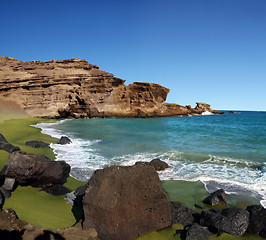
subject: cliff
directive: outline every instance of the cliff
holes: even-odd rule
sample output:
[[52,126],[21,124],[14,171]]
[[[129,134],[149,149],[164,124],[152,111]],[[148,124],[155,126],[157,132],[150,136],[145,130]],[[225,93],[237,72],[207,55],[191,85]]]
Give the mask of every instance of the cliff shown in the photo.
[[79,59],[56,60],[46,61],[32,61],[24,62],[8,57],[0,57],[0,102],[11,102],[22,109],[31,116],[52,118],[81,117],[147,117],[189,115],[195,115],[207,111],[214,113],[223,113],[221,112],[212,110],[208,104],[201,103],[197,103],[196,108],[174,104],[164,103],[170,90],[158,84],[150,83],[142,83],[136,82],[127,86],[124,84],[125,80],[113,76],[113,74],[100,70],[98,66],[90,64],[85,60]]

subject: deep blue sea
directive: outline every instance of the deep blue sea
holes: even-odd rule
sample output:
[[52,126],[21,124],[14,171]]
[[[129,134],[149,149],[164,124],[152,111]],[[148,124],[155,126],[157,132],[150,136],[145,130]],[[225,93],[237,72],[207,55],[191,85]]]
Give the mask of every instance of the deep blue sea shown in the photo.
[[80,180],[87,180],[93,173],[97,169],[112,165],[132,165],[139,161],[150,161],[155,158],[159,158],[169,164],[170,168],[159,173],[161,179],[166,180],[170,179],[177,180],[196,181],[200,180],[204,183],[207,190],[212,191],[219,188],[223,188],[229,193],[244,193],[251,194],[260,199],[262,204],[266,207],[266,112],[253,112],[239,111],[234,114],[227,112],[223,115],[210,115],[187,117],[152,118],[104,119],[99,118],[78,120],[65,120],[50,124],[42,123],[37,125],[42,131],[55,137],[68,136],[73,142],[68,145],[52,144],[58,160],[64,160],[72,166],[71,175]]

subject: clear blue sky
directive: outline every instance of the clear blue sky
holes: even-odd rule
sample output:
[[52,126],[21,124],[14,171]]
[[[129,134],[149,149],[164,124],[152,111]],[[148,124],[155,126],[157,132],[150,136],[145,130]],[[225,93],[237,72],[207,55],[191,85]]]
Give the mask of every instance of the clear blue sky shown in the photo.
[[193,106],[196,101],[207,102],[215,109],[262,110],[266,111],[266,0],[136,0],[132,1],[122,0],[83,0],[44,0],[0,0],[0,56],[10,56],[22,61],[33,60],[44,60],[74,58],[82,58],[106,71],[114,73],[118,77],[125,79],[127,84],[137,81],[151,82],[158,83],[171,89],[167,101],[185,105],[189,104]]

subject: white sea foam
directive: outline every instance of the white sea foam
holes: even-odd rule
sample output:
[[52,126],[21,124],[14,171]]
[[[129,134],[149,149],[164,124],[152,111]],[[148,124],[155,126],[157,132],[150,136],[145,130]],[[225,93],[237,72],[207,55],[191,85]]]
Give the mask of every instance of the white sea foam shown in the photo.
[[[67,135],[73,142],[67,145],[51,144],[56,156],[56,160],[65,160],[71,167],[71,176],[81,180],[87,181],[92,175],[95,170],[103,168],[107,166],[116,165],[130,166],[139,161],[148,162],[155,158],[159,158],[168,163],[169,168],[158,173],[161,180],[171,180],[198,181],[203,182],[207,190],[211,192],[219,188],[223,188],[228,193],[245,193],[261,198],[261,204],[266,208],[266,168],[265,164],[257,168],[254,162],[226,157],[216,156],[212,155],[187,153],[175,151],[171,151],[160,154],[158,153],[139,153],[116,156],[108,158],[103,156],[94,149],[94,144],[98,144],[100,140],[86,140],[77,138],[72,135]],[[42,129],[42,133],[48,134],[54,137],[60,138],[64,134],[60,129],[56,129],[56,125],[63,122],[60,121],[55,123],[41,123],[34,126]]]
[[214,114],[208,111],[204,111],[204,113],[203,111],[201,115],[212,115]]

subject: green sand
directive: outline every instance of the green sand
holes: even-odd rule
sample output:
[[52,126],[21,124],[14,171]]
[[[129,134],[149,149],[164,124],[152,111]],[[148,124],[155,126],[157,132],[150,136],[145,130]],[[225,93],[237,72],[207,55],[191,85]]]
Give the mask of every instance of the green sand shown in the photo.
[[[67,203],[64,199],[64,196],[53,196],[42,191],[38,188],[28,187],[19,187],[12,193],[12,197],[5,200],[4,208],[11,208],[15,210],[20,219],[28,222],[33,225],[51,229],[64,228],[71,226],[77,222],[72,212],[72,205]],[[41,130],[29,125],[34,125],[40,122],[51,122],[56,120],[51,120],[31,118],[24,116],[23,118],[19,119],[13,115],[10,116],[11,120],[7,120],[5,114],[5,118],[3,121],[3,117],[0,117],[0,131],[10,143],[21,148],[24,152],[43,154],[54,160],[55,156],[51,148],[33,148],[25,145],[25,142],[31,140],[40,140],[49,143],[54,143],[58,140],[48,135],[41,133]],[[64,185],[71,190],[75,190],[77,187],[85,184],[85,182],[79,181],[71,177],[69,177]],[[1,170],[8,159],[9,153],[0,150],[0,164]]]
[[[18,187],[12,194],[12,198],[6,199],[4,208],[11,208],[16,211],[20,219],[28,222],[36,226],[53,229],[69,227],[76,223],[76,219],[73,213],[72,205],[66,203],[64,196],[56,197],[42,191],[38,188],[26,187]],[[25,146],[24,142],[31,140],[40,140],[49,143],[54,143],[58,140],[40,132],[42,130],[29,126],[42,122],[54,122],[54,120],[31,118],[24,115],[11,115],[0,113],[0,131],[10,143],[21,148],[21,150],[31,153],[36,153],[43,154],[52,159],[56,159],[52,149],[41,149]],[[205,207],[205,209],[211,208],[201,202],[208,194],[202,183],[197,182],[173,181],[163,181],[162,184],[172,201],[178,201],[191,208],[198,211],[193,205],[197,203]],[[162,230],[153,232],[137,238],[139,240],[167,240],[171,239],[176,240],[180,239],[180,231],[184,228],[179,223],[169,228]],[[258,204],[258,201],[248,196],[237,196],[229,195],[229,205],[236,206],[244,208],[248,205],[253,204]],[[249,239],[260,240],[261,238],[256,236],[246,235],[238,237],[227,234],[222,234],[219,236],[214,235],[209,239],[226,240]],[[69,177],[64,185],[72,191],[79,186],[84,185],[85,183]],[[9,154],[0,150],[0,169],[4,166],[8,158]]]

